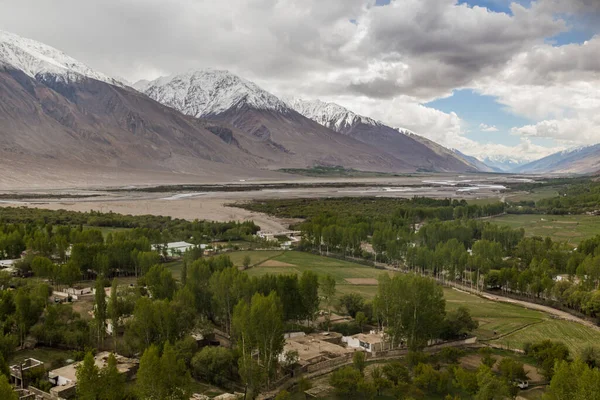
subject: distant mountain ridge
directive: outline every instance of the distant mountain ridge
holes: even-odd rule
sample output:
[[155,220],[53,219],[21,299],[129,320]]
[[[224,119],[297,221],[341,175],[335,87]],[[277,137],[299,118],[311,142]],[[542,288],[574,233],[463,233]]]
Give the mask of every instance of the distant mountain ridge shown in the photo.
[[492,167],[481,161],[477,157],[467,155],[456,149],[452,149],[457,155],[476,167],[479,171],[484,172],[493,172],[497,173],[502,172],[506,172],[501,169],[496,167]]
[[393,128],[372,118],[359,115],[335,103],[329,103],[318,100],[310,100],[293,99],[288,101],[289,105],[301,114],[328,128],[371,145],[382,151],[398,157],[410,164],[418,171],[441,171],[474,172],[478,170],[475,166],[444,147],[413,132],[403,128]]
[[558,152],[551,155],[516,168],[514,172],[525,173],[562,173],[585,174],[597,173],[600,169],[600,144],[583,146]]
[[128,184],[174,180],[178,182],[263,177],[283,177],[274,170],[285,168],[311,168],[315,166],[338,166],[364,171],[387,172],[439,171],[450,172],[475,172],[477,167],[446,149],[407,130],[394,128],[334,104],[301,102],[289,104],[255,84],[226,71],[212,70],[194,71],[130,85],[97,71],[52,47],[11,33],[0,31],[0,167],[11,172],[0,178],[0,186],[6,182],[48,185],[51,180],[55,185],[121,183],[126,175]]

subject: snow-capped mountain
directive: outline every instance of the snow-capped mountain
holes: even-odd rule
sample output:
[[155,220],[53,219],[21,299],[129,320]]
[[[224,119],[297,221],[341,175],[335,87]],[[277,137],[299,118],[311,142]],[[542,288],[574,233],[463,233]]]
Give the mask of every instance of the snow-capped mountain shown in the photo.
[[452,151],[469,163],[477,168],[480,172],[489,172],[491,173],[506,172],[496,167],[492,167],[488,165],[474,156],[470,156],[464,153],[457,149],[452,149]]
[[141,82],[133,86],[153,99],[188,115],[228,123],[246,133],[248,138],[254,142],[255,146],[253,153],[266,159],[270,168],[282,168],[287,167],[304,168],[316,165],[339,166],[365,170],[394,171],[407,171],[414,169],[402,160],[388,154],[383,154],[375,147],[329,129],[296,112],[283,101],[253,83],[226,71],[208,69],[160,78],[150,82]]
[[503,172],[512,172],[524,165],[532,161],[531,159],[526,159],[504,155],[493,155],[485,157],[478,157],[478,160],[495,169],[497,169]]
[[357,114],[335,103],[329,103],[318,100],[304,100],[296,99],[287,101],[289,106],[301,114],[326,127],[343,134],[352,137],[376,147],[380,150],[388,153],[414,166],[416,170],[427,171],[456,171],[465,172],[478,170],[478,168],[453,152],[405,128],[392,128],[377,120]]
[[523,173],[577,173],[581,174],[592,173],[597,173],[600,169],[600,144],[586,146],[581,146],[558,152],[538,160],[528,163],[517,168],[513,171]]
[[287,101],[288,105],[295,110],[306,117],[311,119],[326,127],[341,133],[346,133],[360,123],[374,126],[382,125],[380,122],[368,117],[361,116],[337,104],[324,102],[320,100],[309,101],[300,99],[292,99]]
[[76,81],[84,77],[93,79],[115,85],[123,86],[120,82],[106,75],[96,71],[58,50],[52,47],[30,39],[23,38],[15,34],[0,30],[0,66],[16,69],[35,79],[44,79],[50,77],[67,82]]
[[263,170],[267,163],[252,152],[253,144],[240,132],[227,125],[186,116],[149,98],[130,87],[123,85],[63,53],[46,45],[2,31],[0,35],[0,169],[8,173],[0,174],[0,187],[32,185],[50,186],[91,185],[109,185],[179,182],[222,181],[234,178],[283,176],[277,173]]
[[157,101],[194,117],[206,117],[220,114],[231,109],[235,109],[247,105],[256,109],[275,111],[284,113],[290,111],[286,104],[273,95],[262,89],[255,84],[226,71],[207,69],[159,78],[153,81],[141,81],[134,84],[134,88],[146,94]]

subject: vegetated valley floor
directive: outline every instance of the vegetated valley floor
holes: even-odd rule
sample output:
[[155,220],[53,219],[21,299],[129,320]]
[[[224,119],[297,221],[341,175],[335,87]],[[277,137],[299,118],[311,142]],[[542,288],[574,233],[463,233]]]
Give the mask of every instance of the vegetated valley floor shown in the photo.
[[490,222],[508,226],[514,229],[524,228],[527,236],[533,236],[550,237],[556,241],[565,241],[571,244],[576,245],[582,241],[600,234],[600,216],[584,215],[557,215],[535,214],[520,215],[516,214],[509,214],[491,219]]
[[[592,343],[600,343],[600,331],[577,323],[557,319],[543,312],[532,310],[516,305],[496,302],[450,288],[444,288],[448,311],[465,305],[480,324],[475,333],[480,340],[512,349],[522,349],[526,343],[544,339],[559,340],[565,342],[573,354],[577,354],[585,347]],[[251,276],[260,276],[266,274],[299,274],[308,269],[320,275],[330,274],[336,279],[338,296],[348,293],[357,293],[370,300],[377,294],[377,287],[375,280],[383,273],[394,273],[342,260],[296,251],[257,251],[228,252],[235,265],[241,266],[246,255],[250,257],[252,267],[246,271]],[[175,262],[171,267],[176,277],[180,277],[181,265]],[[366,281],[370,284],[360,284]]]

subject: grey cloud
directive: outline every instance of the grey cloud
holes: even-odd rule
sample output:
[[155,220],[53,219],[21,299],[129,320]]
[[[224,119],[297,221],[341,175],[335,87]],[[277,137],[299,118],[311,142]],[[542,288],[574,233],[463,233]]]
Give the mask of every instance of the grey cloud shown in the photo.
[[[564,22],[548,15],[533,15],[530,10],[513,3],[513,16],[501,13],[492,13],[483,8],[460,5],[448,0],[396,0],[391,6],[371,11],[361,23],[366,25],[364,38],[359,47],[373,59],[389,53],[399,54],[411,71],[411,80],[400,84],[390,79],[389,86],[401,89],[403,93],[419,96],[439,90],[445,91],[452,87],[465,86],[483,74],[493,73],[504,66],[515,54],[566,28]],[[378,77],[369,84],[363,82],[349,85],[350,90],[361,89],[366,96],[381,93],[385,98],[391,89],[382,91],[377,87],[385,87],[384,77]]]

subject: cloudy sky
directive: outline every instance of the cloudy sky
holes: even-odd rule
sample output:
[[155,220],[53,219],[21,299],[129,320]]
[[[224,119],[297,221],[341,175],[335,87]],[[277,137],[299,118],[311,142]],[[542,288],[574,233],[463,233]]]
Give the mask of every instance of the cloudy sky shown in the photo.
[[600,142],[600,0],[193,0],[0,0],[0,28],[52,45],[96,69],[132,82],[207,67],[229,70],[255,82],[277,95],[332,101],[396,127],[406,127],[445,145],[476,156],[504,155],[532,160],[565,148]]

